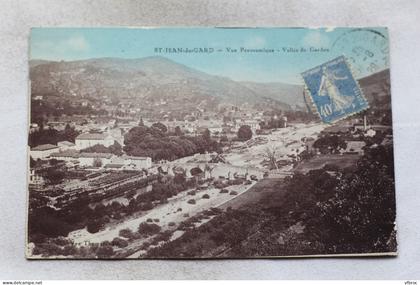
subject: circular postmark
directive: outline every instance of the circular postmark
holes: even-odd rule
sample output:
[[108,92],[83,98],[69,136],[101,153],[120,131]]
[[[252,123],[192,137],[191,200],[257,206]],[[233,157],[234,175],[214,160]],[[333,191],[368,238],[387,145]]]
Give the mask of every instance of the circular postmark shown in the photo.
[[389,64],[389,48],[387,35],[385,35],[377,30],[368,28],[356,28],[345,32],[336,39],[332,45],[332,50],[344,55],[347,59],[352,68],[353,73],[355,77],[363,77],[387,68]]

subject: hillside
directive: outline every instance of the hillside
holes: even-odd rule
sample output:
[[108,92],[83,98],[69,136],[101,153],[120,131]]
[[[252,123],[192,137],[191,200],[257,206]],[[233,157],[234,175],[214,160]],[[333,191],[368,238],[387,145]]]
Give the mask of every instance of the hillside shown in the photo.
[[251,82],[241,82],[241,84],[245,86],[261,97],[264,97],[280,101],[291,106],[305,107],[305,104],[303,98],[303,87],[300,85],[287,84],[278,82],[261,83]]
[[386,117],[386,119],[382,119],[382,123],[391,124],[391,100],[390,77],[390,69],[386,69],[379,72],[370,75],[359,80],[359,83],[363,91],[363,92],[370,104],[371,110],[372,112],[376,112],[378,117]]
[[[87,98],[101,100],[117,100],[126,99],[134,103],[151,104],[155,102],[164,101],[174,108],[182,108],[188,105],[211,109],[216,107],[220,104],[233,104],[239,106],[246,103],[262,110],[270,109],[295,110],[307,110],[302,95],[302,86],[277,82],[266,83],[248,82],[238,82],[225,77],[211,75],[175,62],[166,58],[157,56],[136,59],[104,58],[64,62],[55,62],[40,60],[30,60],[30,72],[32,95],[49,94],[64,98]],[[358,80],[369,102],[383,104],[385,100],[381,100],[385,95],[389,95],[389,71],[388,69]]]
[[[105,96],[113,98],[129,98],[135,100],[145,99],[150,100],[175,100],[180,102],[187,101],[198,103],[205,101],[239,104],[246,103],[254,104],[267,102],[281,109],[290,109],[290,105],[294,105],[293,99],[298,88],[292,85],[282,84],[270,84],[266,87],[262,84],[257,84],[237,82],[225,77],[215,76],[196,70],[162,57],[148,57],[139,59],[128,59],[106,58],[85,60],[69,62],[59,62],[31,61],[30,76],[32,83],[32,95],[41,94],[57,94],[64,97],[68,96],[101,98]],[[297,101],[301,100],[299,95]]]

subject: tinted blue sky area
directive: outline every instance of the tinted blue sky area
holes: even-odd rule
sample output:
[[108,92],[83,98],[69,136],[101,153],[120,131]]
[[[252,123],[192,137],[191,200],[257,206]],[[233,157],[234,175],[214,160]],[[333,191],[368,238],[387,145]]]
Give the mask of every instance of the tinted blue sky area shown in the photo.
[[[386,28],[380,28],[356,30],[349,28],[306,29],[298,28],[248,28],[234,29],[212,28],[168,28],[162,29],[120,28],[33,28],[31,36],[30,59],[60,60],[69,61],[92,58],[112,57],[127,58],[140,58],[150,56],[163,56],[188,66],[211,74],[229,77],[235,80],[244,80],[268,82],[302,83],[300,73],[341,55],[352,57],[353,63],[359,71],[360,77],[381,70],[388,67],[388,36]],[[213,53],[157,53],[154,48],[214,48]],[[251,50],[273,50],[276,52],[241,52],[240,47]],[[237,52],[228,52],[227,48],[237,49]],[[302,53],[301,48],[307,50]]]

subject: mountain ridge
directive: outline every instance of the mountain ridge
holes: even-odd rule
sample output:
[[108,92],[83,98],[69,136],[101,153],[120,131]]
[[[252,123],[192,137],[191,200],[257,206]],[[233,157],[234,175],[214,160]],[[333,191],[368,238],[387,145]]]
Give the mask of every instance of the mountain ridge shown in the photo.
[[[269,105],[273,104],[276,108],[285,110],[296,109],[305,110],[306,108],[303,97],[303,86],[299,85],[280,82],[264,82],[236,81],[224,76],[212,75],[161,56],[151,56],[140,58],[121,58],[109,57],[70,61],[51,61],[35,59],[29,61],[32,94],[56,94],[60,96],[91,97],[98,99],[104,97],[131,98],[135,100],[163,100],[167,99],[184,101],[189,100],[195,103],[203,101],[212,101],[212,106],[216,102],[220,104],[226,103],[238,105],[246,103],[251,104],[258,104],[263,102]],[[377,81],[390,76],[378,73],[370,75],[359,80],[362,86],[370,86]]]

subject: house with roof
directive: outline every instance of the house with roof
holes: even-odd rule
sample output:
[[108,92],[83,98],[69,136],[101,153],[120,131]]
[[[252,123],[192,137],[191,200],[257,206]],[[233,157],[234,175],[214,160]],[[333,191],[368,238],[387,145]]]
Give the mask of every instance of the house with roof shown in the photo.
[[363,141],[349,140],[350,141],[346,141],[347,145],[345,151],[343,152],[353,154],[358,154],[363,155],[364,153],[364,148],[366,145],[367,144]]
[[67,141],[61,141],[57,143],[57,145],[60,149],[60,151],[72,150],[76,149],[76,145],[74,143]]
[[65,161],[69,162],[72,161],[78,160],[79,156],[79,152],[77,150],[71,149],[67,149],[67,150],[56,152],[51,154],[49,157],[53,159]]
[[254,134],[256,133],[256,131],[261,129],[260,125],[258,120],[252,119],[240,118],[236,118],[234,121],[234,125],[232,130],[236,133],[239,129],[241,126],[248,125],[251,129]]
[[119,157],[115,156],[114,155],[109,163],[109,165],[105,165],[105,168],[110,169],[132,170],[136,170],[149,169],[152,165],[152,161],[150,157],[144,157],[130,156],[124,155]]
[[124,170],[124,164],[110,163],[108,165],[107,163],[104,167],[105,169],[110,170]]
[[328,127],[321,131],[321,134],[324,135],[339,135],[348,134],[350,131],[350,126],[337,124],[339,125],[333,125]]
[[31,168],[29,174],[29,188],[35,190],[41,190],[45,182],[43,177],[35,172],[35,171],[36,170]]
[[108,153],[80,153],[78,158],[80,167],[81,166],[90,167],[98,165],[99,166],[104,166],[110,163],[113,156],[112,154]]
[[59,151],[59,147],[55,145],[51,144],[42,144],[44,145],[39,145],[30,149],[30,155],[33,159],[37,160],[38,159],[44,159],[50,156],[52,153],[57,152]]
[[76,147],[78,150],[87,148],[96,145],[103,145],[107,147],[108,147],[114,144],[115,139],[110,135],[106,133],[83,133],[76,137],[75,141]]
[[152,167],[152,161],[150,157],[145,157],[129,156],[125,155],[121,157],[124,159],[124,164],[128,166],[133,166],[133,168],[138,169],[147,169],[151,167]]

